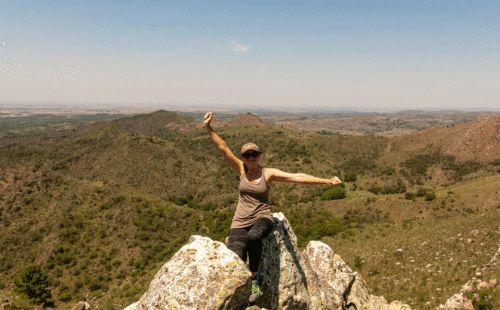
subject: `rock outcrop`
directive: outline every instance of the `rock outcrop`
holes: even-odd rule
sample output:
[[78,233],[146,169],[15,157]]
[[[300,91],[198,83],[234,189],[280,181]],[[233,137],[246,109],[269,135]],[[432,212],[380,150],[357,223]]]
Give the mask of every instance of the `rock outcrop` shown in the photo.
[[235,253],[228,249],[223,243],[211,240],[210,238],[198,236],[191,236],[188,244],[184,246],[165,264],[160,269],[150,284],[148,291],[143,295],[139,301],[127,307],[126,310],[147,309],[239,309],[247,305],[250,292],[247,284],[250,274],[245,264]]
[[[272,310],[283,309],[365,309],[410,310],[409,306],[397,301],[388,304],[384,298],[371,295],[365,281],[348,267],[339,255],[335,254],[329,246],[319,241],[311,241],[302,253],[298,252],[297,241],[289,222],[282,213],[274,213],[274,228],[270,235],[263,240],[263,252],[258,274],[261,279],[261,288],[263,295],[257,301],[253,309],[268,309]],[[192,236],[187,244],[178,251],[157,273],[148,290],[139,301],[127,307],[126,310],[163,309],[247,309],[250,290],[250,274],[245,263],[222,243],[200,236]]]
[[84,301],[80,301],[70,310],[89,310],[91,309],[90,304]]

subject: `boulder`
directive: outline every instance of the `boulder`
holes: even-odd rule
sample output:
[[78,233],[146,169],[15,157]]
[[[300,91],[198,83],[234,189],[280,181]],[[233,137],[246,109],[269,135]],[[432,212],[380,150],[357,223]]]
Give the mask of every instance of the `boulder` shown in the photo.
[[366,282],[358,273],[354,272],[354,280],[348,292],[346,292],[346,300],[345,309],[353,309],[376,310],[411,310],[410,306],[399,301],[394,301],[389,304],[384,297],[371,295],[368,287]]
[[446,302],[444,306],[441,305],[438,309],[457,310],[474,310],[474,308],[471,300],[466,297],[464,293],[458,293],[449,298]]
[[250,293],[247,282],[249,282],[250,274],[244,262],[233,252],[222,243],[203,236],[191,236],[188,243],[184,246],[165,264],[160,269],[150,284],[148,291],[138,301],[124,309],[128,310],[151,309],[241,309],[247,306]]
[[90,310],[90,308],[91,308],[89,303],[83,301],[79,301],[71,310]]
[[258,299],[256,305],[262,308],[275,309],[307,309],[311,301],[306,276],[301,264],[300,255],[297,244],[297,239],[286,217],[281,213],[274,213],[274,228],[268,237],[263,240],[263,250],[258,275],[263,280],[261,289],[263,293],[262,297]]
[[382,297],[376,297],[370,294],[365,281],[348,267],[339,255],[335,254],[329,246],[319,241],[311,241],[301,254],[298,249],[297,239],[286,217],[281,213],[274,213],[274,229],[263,241],[263,251],[258,273],[261,283],[262,296],[258,299],[255,305],[249,305],[248,300],[250,293],[250,273],[245,263],[222,243],[200,236],[191,236],[189,242],[176,253],[158,272],[151,283],[147,292],[135,303],[129,306],[124,310],[163,309],[215,309],[219,310],[228,309],[240,310],[251,309],[308,309],[312,310],[327,309],[365,309],[410,310],[409,306],[396,301],[390,304]]
[[341,258],[339,255],[335,254],[329,246],[319,241],[310,241],[302,254],[302,264],[306,273],[307,280],[311,297],[311,308],[316,309],[336,309],[342,306],[345,302],[346,294],[353,283],[355,277],[352,271]]

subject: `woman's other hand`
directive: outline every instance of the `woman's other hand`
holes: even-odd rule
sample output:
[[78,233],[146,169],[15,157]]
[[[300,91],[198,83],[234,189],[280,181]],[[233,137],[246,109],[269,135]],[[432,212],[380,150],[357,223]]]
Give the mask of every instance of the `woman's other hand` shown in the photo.
[[205,127],[209,127],[211,122],[213,118],[213,114],[212,112],[208,112],[204,117],[204,125]]
[[329,181],[328,185],[332,185],[334,186],[342,184],[342,182],[339,178],[335,176],[336,177],[331,178]]

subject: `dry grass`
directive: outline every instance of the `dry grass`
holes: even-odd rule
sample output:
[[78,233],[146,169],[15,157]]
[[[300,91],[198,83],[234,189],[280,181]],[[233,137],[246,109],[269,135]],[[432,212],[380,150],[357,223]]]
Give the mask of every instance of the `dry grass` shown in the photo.
[[[476,275],[476,269],[489,261],[499,248],[500,238],[500,197],[497,193],[500,189],[500,177],[499,175],[455,185],[450,188],[462,211],[453,216],[434,218],[429,216],[422,219],[401,221],[397,220],[382,224],[368,225],[362,228],[354,228],[351,237],[340,236],[324,239],[333,249],[347,261],[349,265],[360,272],[367,281],[374,294],[384,296],[389,300],[402,300],[416,309],[430,309],[444,303],[452,295],[459,292],[461,286],[473,277],[487,281],[492,278],[500,280],[500,269],[488,270],[485,274]],[[446,195],[446,189],[437,192],[439,196]],[[420,208],[425,209],[425,202],[422,202]],[[481,199],[477,198],[476,192],[481,194]],[[471,214],[464,210],[473,209]],[[392,212],[389,218],[394,218]]]

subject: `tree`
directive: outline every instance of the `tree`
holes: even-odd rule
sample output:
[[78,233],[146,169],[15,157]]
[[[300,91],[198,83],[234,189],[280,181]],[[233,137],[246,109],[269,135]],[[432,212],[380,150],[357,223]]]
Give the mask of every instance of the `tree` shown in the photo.
[[30,303],[35,304],[39,304],[46,303],[52,296],[51,291],[47,288],[51,285],[52,279],[49,275],[41,271],[40,265],[31,264],[19,273],[19,275],[14,278],[14,292],[19,294],[26,295],[29,299]]
[[329,200],[342,199],[346,197],[346,190],[341,187],[334,187],[324,192],[321,196],[321,200]]

